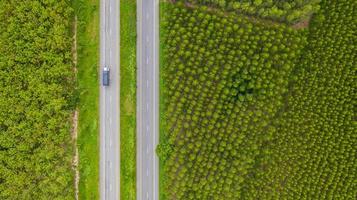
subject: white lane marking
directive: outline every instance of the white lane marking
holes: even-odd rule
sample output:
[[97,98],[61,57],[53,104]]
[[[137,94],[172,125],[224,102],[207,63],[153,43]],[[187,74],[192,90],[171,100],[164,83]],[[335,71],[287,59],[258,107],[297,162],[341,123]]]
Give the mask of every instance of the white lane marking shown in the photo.
[[109,120],[110,126],[112,123],[112,118],[110,118]]
[[149,83],[147,78],[146,83],[146,87],[149,88]]
[[112,55],[112,50],[110,49],[109,61],[111,59]]
[[149,14],[147,12],[146,17],[146,19],[149,19]]
[[[101,41],[102,46],[102,50],[100,51],[104,54],[100,54],[102,55],[101,61],[102,59],[102,62],[103,66],[105,61],[106,55],[106,51],[105,53],[106,45],[105,37],[101,37],[103,41]],[[101,17],[103,22],[102,23],[101,25],[102,33],[100,34],[104,35],[106,32],[106,17]],[[105,7],[106,5],[105,1],[103,1],[103,16],[107,16],[105,15],[106,11]]]
[[146,176],[150,175],[149,174],[149,170],[150,169],[146,168]]
[[110,96],[109,101],[111,104],[112,100],[112,96]]
[[109,167],[111,170],[112,166],[112,162],[109,161]]
[[149,130],[149,126],[147,124],[146,129],[147,133]]
[[149,57],[146,57],[146,64],[149,64]]
[[109,9],[110,7],[109,11],[110,15],[112,11],[112,7],[110,5]]
[[147,199],[149,199],[149,193],[147,191],[146,194]]
[[109,144],[111,148],[112,146],[112,140],[110,140],[110,144]]
[[149,109],[149,104],[147,102],[146,107],[147,112]]
[[109,189],[110,187],[110,191],[112,191],[112,185],[111,183]]
[[111,37],[112,33],[112,29],[109,29],[109,34]]
[[149,148],[147,147],[146,152],[148,155],[149,151]]
[[[155,47],[157,47],[157,36],[156,34],[158,26],[158,15],[156,11],[158,5],[157,3],[153,3],[153,13],[155,13],[155,15],[153,18],[154,23],[153,28],[154,35],[153,42],[153,48],[154,46],[153,53],[153,69],[154,67],[153,74],[153,80],[158,80],[156,79],[157,65],[157,53]],[[153,115],[153,138],[154,148],[157,143],[156,139],[157,141],[156,135],[158,132],[156,125],[156,114],[157,109],[156,100],[156,95],[155,95],[157,91],[156,86],[157,88],[157,81],[155,81],[153,85],[153,103],[154,101],[153,110],[154,110]],[[157,181],[158,175],[156,167],[156,163],[157,159],[154,152],[153,157],[153,199],[158,199],[157,194]]]

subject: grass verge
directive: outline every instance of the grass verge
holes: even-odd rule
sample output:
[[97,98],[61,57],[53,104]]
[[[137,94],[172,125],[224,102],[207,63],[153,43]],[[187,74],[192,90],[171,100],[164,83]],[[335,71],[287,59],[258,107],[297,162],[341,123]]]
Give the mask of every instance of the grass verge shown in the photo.
[[98,139],[99,127],[98,119],[99,113],[99,88],[98,84],[99,44],[99,0],[90,0],[88,1],[74,1],[74,7],[78,20],[77,38],[78,48],[78,85],[80,94],[79,99],[78,145],[79,155],[79,171],[80,175],[79,186],[79,199],[85,199],[94,200],[99,199],[99,137]]
[[121,193],[120,195],[123,200],[136,200],[136,0],[120,0],[120,79],[121,88],[120,93],[120,120],[121,125],[120,136],[121,146],[120,150],[121,158],[121,170],[120,174],[121,178]]

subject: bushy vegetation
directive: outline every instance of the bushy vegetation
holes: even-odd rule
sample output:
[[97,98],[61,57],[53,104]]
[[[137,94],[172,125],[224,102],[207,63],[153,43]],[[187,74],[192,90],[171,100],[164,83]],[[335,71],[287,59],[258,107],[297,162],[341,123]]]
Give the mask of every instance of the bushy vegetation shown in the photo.
[[159,144],[158,153],[164,163],[165,179],[165,191],[167,199],[353,199],[356,195],[356,186],[354,182],[357,168],[355,146],[356,142],[353,101],[356,85],[354,81],[355,45],[356,23],[353,19],[356,4],[351,1],[322,1],[322,9],[314,19],[311,31],[297,31],[283,25],[268,25],[257,22],[252,23],[248,18],[233,15],[215,14],[203,9],[188,9],[173,3],[167,12],[170,16],[165,18],[164,59],[163,73],[164,79],[165,117],[163,135],[166,139]]
[[69,0],[51,1],[41,1],[37,0],[25,1],[0,1],[0,148],[0,199],[74,199],[73,174],[71,163],[73,154],[71,140],[70,129],[71,114],[75,104],[73,96],[74,90],[74,77],[71,50],[72,40],[70,30],[72,23],[72,11]]
[[250,15],[258,16],[264,18],[280,21],[280,22],[295,23],[301,20],[306,18],[319,9],[319,4],[320,0],[287,0],[283,1],[279,0],[179,0],[177,1],[185,2],[217,7],[225,9],[229,11],[233,11]]

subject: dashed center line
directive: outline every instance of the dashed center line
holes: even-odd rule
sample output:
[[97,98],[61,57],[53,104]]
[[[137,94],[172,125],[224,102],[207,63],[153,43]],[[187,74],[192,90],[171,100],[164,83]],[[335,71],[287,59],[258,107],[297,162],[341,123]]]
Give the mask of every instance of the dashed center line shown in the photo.
[[[116,166],[120,163],[120,155],[117,150],[120,138],[117,138],[118,132],[118,127],[120,131],[120,120],[118,120],[119,116],[117,115],[119,106],[118,103],[121,97],[116,94],[121,90],[117,90],[117,77],[113,76],[110,87],[101,86],[100,115],[100,121],[102,125],[100,136],[101,138],[100,143],[101,147],[100,158],[100,194],[103,199],[118,199],[120,192],[120,167]],[[117,31],[120,30],[119,24],[117,20],[120,20],[120,11],[118,10],[120,7],[119,1],[113,0],[101,0],[100,27],[101,31],[100,40],[100,67],[106,66],[115,72],[118,67],[118,61],[120,61],[118,48],[120,44],[120,32]]]
[[141,53],[138,61],[141,63],[138,71],[141,81],[137,87],[141,87],[139,97],[141,101],[137,108],[141,110],[140,117],[141,122],[139,126],[141,130],[137,133],[141,141],[139,149],[141,151],[139,159],[141,163],[137,169],[140,177],[139,181],[141,186],[137,187],[138,191],[137,199],[154,200],[158,199],[156,190],[157,186],[151,184],[156,184],[155,178],[157,170],[155,168],[155,150],[156,147],[155,140],[156,126],[155,120],[156,114],[152,115],[152,112],[156,112],[156,97],[155,97],[157,90],[155,89],[156,85],[157,77],[152,77],[153,72],[155,75],[157,62],[156,53],[156,48],[157,44],[155,42],[157,36],[155,30],[151,30],[157,28],[156,17],[157,19],[157,14],[156,9],[152,10],[152,5],[157,7],[157,0],[139,0],[140,9],[138,9],[139,22],[141,35],[138,41],[139,43],[138,47]]

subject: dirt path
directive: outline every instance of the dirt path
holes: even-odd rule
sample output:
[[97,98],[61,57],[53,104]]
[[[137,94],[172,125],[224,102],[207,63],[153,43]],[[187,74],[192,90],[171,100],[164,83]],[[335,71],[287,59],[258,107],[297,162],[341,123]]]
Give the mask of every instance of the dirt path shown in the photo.
[[[260,23],[271,26],[278,25],[284,25],[290,27],[294,29],[303,29],[308,28],[311,19],[311,15],[302,20],[295,24],[287,24],[285,23],[263,18],[245,14],[241,12],[235,11],[226,11],[226,10],[211,6],[206,6],[207,8],[207,12],[212,13],[214,13],[228,17],[231,13],[237,16],[243,17],[249,20],[250,22],[255,23]],[[198,9],[200,6],[194,3],[186,2],[183,4],[188,8],[194,9]],[[172,3],[176,3],[176,0],[168,0],[168,2]]]
[[[73,144],[74,154],[72,162],[72,169],[74,170],[75,176],[74,182],[75,194],[75,199],[78,200],[79,198],[78,193],[79,195],[79,177],[80,179],[78,167],[79,162],[78,149],[77,145],[78,125],[78,117],[79,113],[78,109],[76,109],[73,114],[72,119],[72,128],[71,132],[72,140]],[[77,16],[75,16],[75,18],[73,28],[73,41],[72,48],[73,64],[73,68],[75,76],[76,79],[77,77]]]
[[78,152],[77,143],[77,137],[78,119],[78,110],[75,110],[75,111],[72,118],[72,132],[71,130],[73,144],[74,148],[74,156],[72,162],[72,167],[75,173],[74,188],[75,186],[75,199],[78,200],[78,192],[79,174],[78,166],[79,162]]
[[309,16],[303,20],[302,20],[299,22],[291,26],[292,28],[297,29],[303,29],[308,28],[312,17],[312,15]]

